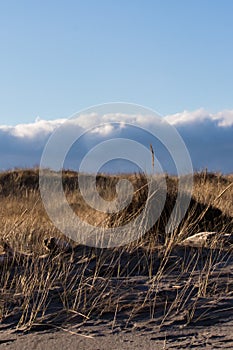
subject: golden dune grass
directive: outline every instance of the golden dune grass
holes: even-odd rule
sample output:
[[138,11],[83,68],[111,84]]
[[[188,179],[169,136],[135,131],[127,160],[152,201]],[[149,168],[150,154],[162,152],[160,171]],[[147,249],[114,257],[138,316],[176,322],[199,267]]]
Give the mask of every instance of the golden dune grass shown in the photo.
[[[38,169],[17,170],[0,174],[1,219],[2,261],[0,265],[1,272],[0,283],[0,318],[3,323],[11,323],[19,328],[27,329],[38,323],[59,324],[73,321],[81,323],[91,319],[111,317],[113,328],[119,321],[126,327],[131,325],[134,319],[155,319],[157,323],[163,325],[179,316],[185,325],[211,316],[210,309],[211,301],[231,303],[231,291],[232,283],[231,276],[225,272],[232,262],[231,245],[225,246],[220,238],[222,233],[232,234],[233,202],[232,176],[204,172],[194,174],[194,188],[190,208],[178,228],[167,236],[165,232],[165,226],[177,195],[177,177],[166,176],[168,191],[165,207],[158,222],[141,238],[124,246],[110,249],[90,248],[68,240],[53,226],[44,209],[38,188]],[[132,182],[134,189],[133,201],[127,208],[118,214],[110,215],[96,211],[88,206],[82,199],[77,183],[77,174],[66,170],[63,175],[64,187],[68,201],[75,212],[82,218],[94,226],[111,227],[126,223],[142,211],[147,197],[148,188],[145,176],[138,174],[128,174],[127,178]],[[183,240],[200,231],[213,231],[218,233],[214,248],[206,246],[200,247],[182,245]],[[124,175],[114,176],[99,175],[97,179],[97,187],[101,196],[107,200],[112,200],[116,194],[115,188],[117,181]],[[44,240],[55,236],[63,242],[69,242],[69,249],[54,249],[46,247]]]

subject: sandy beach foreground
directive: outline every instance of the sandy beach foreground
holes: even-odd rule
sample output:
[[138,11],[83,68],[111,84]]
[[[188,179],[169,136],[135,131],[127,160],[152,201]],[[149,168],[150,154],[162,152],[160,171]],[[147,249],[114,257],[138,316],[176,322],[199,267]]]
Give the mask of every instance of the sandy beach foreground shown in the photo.
[[148,324],[129,331],[120,331],[119,329],[112,332],[111,328],[108,329],[108,325],[97,325],[87,329],[66,328],[66,330],[42,331],[31,332],[27,334],[18,334],[13,332],[5,331],[0,331],[0,348],[3,349],[13,350],[17,349],[24,350],[35,349],[39,350],[46,349],[67,349],[71,350],[75,349],[90,350],[111,350],[143,349],[147,350],[162,349],[199,349],[203,348],[208,349],[233,349],[233,318],[225,322],[210,326],[187,327],[179,330],[171,328],[166,330],[160,330],[152,325]]

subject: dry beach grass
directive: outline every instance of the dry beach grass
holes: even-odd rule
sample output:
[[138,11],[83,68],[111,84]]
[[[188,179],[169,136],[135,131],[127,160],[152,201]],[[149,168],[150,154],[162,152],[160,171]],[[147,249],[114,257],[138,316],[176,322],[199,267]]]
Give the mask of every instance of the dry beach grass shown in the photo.
[[[47,216],[40,198],[39,188],[38,169],[10,171],[0,174],[1,219],[0,286],[0,313],[1,327],[6,331],[12,330],[23,331],[47,329],[71,329],[79,327],[79,334],[88,335],[95,335],[106,327],[113,333],[117,330],[126,331],[150,329],[164,331],[192,327],[206,327],[231,319],[233,304],[233,280],[232,276],[233,260],[232,250],[233,246],[233,196],[232,175],[224,175],[205,172],[194,174],[194,187],[189,210],[177,229],[169,234],[165,234],[165,227],[177,196],[177,177],[166,176],[167,196],[164,209],[157,223],[144,235],[131,243],[115,248],[92,248],[73,241],[64,236],[56,229]],[[133,183],[134,195],[131,204],[124,210],[117,214],[104,214],[91,208],[84,202],[78,189],[77,174],[66,170],[63,174],[63,184],[67,199],[74,211],[84,220],[95,226],[106,228],[125,224],[141,213],[145,205],[148,189],[146,178],[140,174],[128,174],[127,178]],[[116,183],[122,176],[98,175],[97,180],[97,187],[101,196],[108,201],[116,197]],[[98,332],[94,331],[98,324]]]

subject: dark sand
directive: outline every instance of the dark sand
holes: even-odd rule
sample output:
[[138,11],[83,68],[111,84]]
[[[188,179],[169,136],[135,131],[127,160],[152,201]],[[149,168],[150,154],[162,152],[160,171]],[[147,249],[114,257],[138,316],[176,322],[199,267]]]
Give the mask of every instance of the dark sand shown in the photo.
[[[48,313],[47,318],[41,324],[34,324],[32,330],[25,332],[17,332],[14,316],[9,316],[0,326],[0,349],[82,349],[86,350],[143,349],[233,349],[233,261],[232,252],[219,251],[215,257],[215,251],[202,248],[201,255],[197,255],[200,261],[193,268],[190,262],[191,272],[181,271],[181,263],[187,254],[186,264],[188,262],[188,258],[199,252],[199,248],[181,247],[176,247],[172,252],[169,259],[167,269],[159,280],[155,280],[155,286],[151,290],[151,282],[148,276],[143,275],[119,278],[113,277],[108,279],[108,287],[112,293],[112,302],[117,302],[113,309],[118,305],[119,311],[114,315],[114,311],[103,314],[101,320],[96,316],[90,319],[85,324],[74,321],[62,323],[62,327],[54,322],[54,318],[57,313]],[[199,296],[200,282],[200,276],[204,282],[208,276],[208,287],[212,291],[204,296]],[[207,275],[202,267],[211,252],[212,264],[211,270]],[[145,304],[134,317],[129,320],[132,306],[142,305],[143,300],[147,300]],[[150,312],[154,304],[156,305],[152,318]],[[168,313],[170,304],[172,311]],[[101,283],[105,280],[100,276]],[[164,317],[166,311],[168,316]]]
[[[173,328],[162,331],[152,325],[142,326],[136,329],[125,331],[115,330],[114,332],[106,326],[93,326],[91,330],[79,329],[72,328],[65,330],[51,331],[43,331],[31,332],[27,334],[17,334],[6,331],[0,332],[0,348],[3,349],[55,349],[72,349],[95,350],[140,349],[199,349],[203,348],[208,349],[233,349],[233,320],[228,320],[228,322],[220,323],[213,326],[205,326],[189,327],[178,330]],[[93,338],[88,338],[88,333]]]

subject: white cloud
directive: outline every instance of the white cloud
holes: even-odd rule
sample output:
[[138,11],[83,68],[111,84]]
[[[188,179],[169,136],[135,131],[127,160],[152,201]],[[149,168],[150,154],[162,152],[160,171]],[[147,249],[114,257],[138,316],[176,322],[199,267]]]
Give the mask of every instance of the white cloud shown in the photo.
[[[233,110],[226,110],[213,114],[209,113],[203,109],[199,109],[195,111],[186,111],[163,117],[166,121],[175,126],[183,138],[190,153],[195,171],[206,167],[211,171],[233,172],[233,163],[232,159],[233,151]],[[44,147],[50,135],[60,126],[66,121],[63,119],[48,121],[37,118],[34,123],[12,126],[0,125],[0,170],[9,168],[31,166],[38,165]],[[67,130],[73,130],[77,128],[82,131],[93,127],[93,122],[106,125],[95,128],[90,133],[83,137],[78,149],[79,157],[83,156],[88,149],[102,140],[106,140],[111,137],[123,137],[137,140],[148,147],[151,141],[146,134],[134,133],[133,129],[128,129],[127,124],[136,124],[142,127],[146,127],[153,131],[156,130],[156,124],[153,115],[129,114],[122,114],[116,113],[100,115],[93,113],[80,115],[78,119],[69,121],[66,125]],[[159,145],[156,149],[157,156],[163,158],[164,153],[159,151]],[[120,122],[120,125],[115,126],[107,123]],[[77,158],[77,149],[74,153]],[[169,166],[166,171],[170,170]]]
[[5,126],[7,125],[0,126],[0,130],[18,138],[22,138],[33,139],[39,137],[47,136],[49,135],[58,127],[64,122],[65,122],[65,119],[59,119],[50,121],[42,120],[38,118],[37,117],[34,123],[24,124],[19,124],[15,126]]
[[215,115],[215,117],[218,121],[218,125],[224,127],[226,127],[233,126],[233,110],[227,110],[220,112]]
[[218,127],[223,127],[232,126],[233,124],[233,110],[227,110],[214,114],[209,113],[202,108],[192,112],[188,111],[186,111],[166,116],[165,119],[170,123],[173,125],[177,126],[181,126],[191,124],[198,124],[202,123],[206,121],[211,121],[216,123]]

